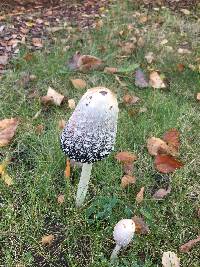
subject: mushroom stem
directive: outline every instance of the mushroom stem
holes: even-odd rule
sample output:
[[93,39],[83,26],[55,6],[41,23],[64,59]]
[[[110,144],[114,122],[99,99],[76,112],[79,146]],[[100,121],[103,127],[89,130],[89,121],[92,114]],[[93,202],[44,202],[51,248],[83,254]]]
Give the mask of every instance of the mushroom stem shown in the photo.
[[84,163],[82,167],[82,170],[80,180],[78,186],[78,188],[76,198],[76,207],[80,207],[83,203],[84,202],[88,187],[88,185],[90,178],[92,167],[92,163]]
[[113,250],[113,251],[110,258],[111,260],[112,261],[116,259],[121,248],[121,246],[117,244]]

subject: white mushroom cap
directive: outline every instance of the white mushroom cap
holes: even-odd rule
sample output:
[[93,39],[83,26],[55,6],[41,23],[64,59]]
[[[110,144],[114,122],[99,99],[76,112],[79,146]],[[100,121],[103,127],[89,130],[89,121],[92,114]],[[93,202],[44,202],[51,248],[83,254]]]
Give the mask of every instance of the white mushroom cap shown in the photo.
[[116,224],[114,228],[113,235],[115,241],[118,246],[123,247],[127,246],[130,242],[132,239],[134,235],[135,229],[135,224],[133,220],[131,219],[122,219]]
[[91,163],[100,160],[108,155],[112,151],[114,146],[117,128],[118,109],[118,105],[116,97],[110,90],[104,87],[94,87],[96,88],[89,89],[82,97],[77,106],[66,125],[62,133],[61,138],[61,143],[63,151],[67,154],[70,158],[80,162],[87,163]]

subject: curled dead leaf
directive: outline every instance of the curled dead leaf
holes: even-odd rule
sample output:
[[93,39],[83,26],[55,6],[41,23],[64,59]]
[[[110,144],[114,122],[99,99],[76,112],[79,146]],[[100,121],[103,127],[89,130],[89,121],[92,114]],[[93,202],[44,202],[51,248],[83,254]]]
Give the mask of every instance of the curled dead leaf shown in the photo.
[[4,146],[8,145],[14,136],[19,123],[19,120],[16,118],[10,118],[12,119],[8,119],[0,120],[0,147],[4,147]]
[[192,249],[192,247],[196,245],[196,244],[200,242],[200,237],[199,235],[196,239],[190,240],[190,241],[186,243],[181,246],[180,246],[179,250],[182,252],[189,252],[190,249]]
[[137,156],[136,155],[132,153],[127,151],[122,151],[124,152],[120,152],[116,154],[115,158],[120,162],[124,163],[128,163],[128,162],[130,163],[136,160],[137,158]]
[[87,85],[85,80],[81,79],[73,79],[69,80],[71,81],[74,88],[79,89],[85,89]]
[[65,175],[66,178],[70,178],[70,168],[71,170],[70,165],[70,160],[67,160],[66,162]]
[[139,97],[132,95],[126,94],[123,98],[123,102],[126,104],[130,104],[128,105],[132,104],[136,104],[140,99]]
[[155,156],[159,154],[168,154],[170,150],[168,146],[162,139],[154,137],[150,137],[149,139],[148,137],[147,144],[147,148],[150,155]]
[[104,62],[100,59],[96,57],[89,55],[81,55],[80,52],[76,52],[74,56],[70,59],[68,65],[71,70],[79,70],[84,72],[87,71],[98,69],[102,67],[103,63]]
[[121,180],[121,187],[124,188],[128,187],[130,184],[135,184],[136,180],[136,177],[135,176],[125,175],[124,175]]
[[46,245],[50,246],[52,243],[54,239],[54,235],[52,234],[48,235],[46,235],[42,237],[41,241],[42,245]]
[[160,200],[164,198],[166,196],[171,192],[171,188],[170,186],[167,190],[162,188],[161,188],[154,193],[153,196],[154,199]]
[[63,204],[65,199],[65,198],[64,194],[60,194],[59,196],[58,194],[57,200],[58,204]]
[[155,159],[155,163],[154,161],[155,167],[159,172],[163,173],[167,173],[174,172],[175,170],[180,168],[183,167],[183,163],[179,161],[173,157],[169,155],[160,155],[158,154]]
[[123,171],[125,175],[130,175],[131,176],[133,172],[133,162],[129,163],[130,162],[124,162],[123,165]]
[[134,221],[135,225],[135,232],[138,234],[144,234],[144,235],[149,233],[150,231],[148,225],[144,222],[143,218],[138,216],[135,216],[131,219]]
[[168,251],[169,252],[164,252],[162,258],[162,263],[163,267],[180,267],[180,260],[174,252]]
[[152,85],[152,87],[157,89],[161,88],[165,88],[166,86],[165,84],[158,73],[159,72],[154,71],[152,73],[151,71],[149,78],[149,83],[151,87]]
[[64,96],[54,90],[53,88],[49,87],[47,93],[47,95],[42,97],[41,98],[41,102],[46,105],[50,104],[54,104],[58,106],[60,106],[64,99]]
[[136,197],[136,201],[137,203],[141,203],[143,201],[144,197],[144,191],[145,187],[142,187],[138,193],[137,193]]

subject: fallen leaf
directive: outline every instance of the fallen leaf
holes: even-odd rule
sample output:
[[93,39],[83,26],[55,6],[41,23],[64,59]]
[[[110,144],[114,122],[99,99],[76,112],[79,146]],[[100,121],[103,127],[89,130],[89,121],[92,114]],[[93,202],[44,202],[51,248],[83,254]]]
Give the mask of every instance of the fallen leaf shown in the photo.
[[75,100],[73,99],[69,99],[68,102],[68,106],[70,109],[74,109],[76,105],[75,102]]
[[126,104],[135,104],[141,99],[139,97],[132,95],[126,94],[123,98],[123,102]]
[[139,17],[139,23],[143,24],[147,22],[148,18],[146,15],[143,15]]
[[200,101],[200,93],[197,93],[196,99],[199,101]]
[[179,54],[191,54],[192,53],[189,49],[185,48],[179,48],[178,51]]
[[180,63],[178,65],[177,63],[177,68],[179,72],[183,72],[185,68],[185,65],[184,65]]
[[66,162],[65,175],[66,178],[70,178],[70,160],[67,160]]
[[164,45],[168,43],[168,40],[167,39],[163,39],[160,43],[162,45]]
[[199,235],[196,239],[190,240],[190,241],[186,243],[181,246],[180,246],[179,250],[182,252],[189,252],[189,250],[199,242],[200,242],[200,237]]
[[138,193],[137,193],[136,197],[136,201],[137,203],[141,203],[143,201],[144,197],[144,191],[145,187],[142,187]]
[[42,245],[49,245],[49,247],[52,243],[54,239],[54,235],[52,234],[48,235],[46,235],[42,237],[41,241]]
[[154,161],[155,167],[159,172],[164,173],[169,173],[175,171],[175,170],[180,168],[183,167],[183,163],[182,163],[171,156],[169,155],[160,155],[158,154],[155,159],[155,163]]
[[128,163],[128,162],[130,163],[136,160],[137,158],[138,157],[134,154],[130,152],[124,151],[125,152],[120,152],[116,154],[115,158],[120,162],[124,163]]
[[58,125],[59,129],[62,129],[60,130],[64,129],[66,122],[66,121],[62,119],[63,120],[59,120]]
[[143,48],[145,44],[145,41],[143,37],[139,37],[137,41],[137,45],[139,48]]
[[32,43],[35,47],[40,48],[42,48],[43,47],[43,43],[41,38],[32,38]]
[[136,180],[136,177],[135,176],[125,175],[124,175],[121,180],[121,187],[124,188],[128,187],[130,184],[135,184]]
[[4,55],[0,55],[0,65],[6,65],[8,62],[8,55],[6,54]]
[[133,162],[129,163],[130,162],[124,162],[123,165],[123,171],[125,175],[130,175],[131,176],[133,172]]
[[147,148],[150,155],[155,156],[159,154],[169,154],[170,150],[169,146],[166,143],[166,142],[159,138],[154,137],[150,137],[149,139],[148,137],[147,144]]
[[34,57],[32,53],[28,53],[22,58],[25,59],[27,61],[31,61]]
[[181,12],[185,15],[190,15],[190,11],[186,9],[180,9]]
[[12,119],[8,119],[0,120],[0,147],[3,147],[9,144],[12,138],[13,138],[16,131],[17,127],[19,123],[19,120],[16,118],[10,118]]
[[100,59],[96,57],[88,55],[81,55],[80,52],[77,52],[69,61],[68,65],[71,70],[77,70],[75,69],[82,71],[87,71],[99,69],[103,65],[103,61]]
[[7,159],[5,159],[0,165],[0,174],[1,178],[7,186],[9,186],[13,185],[13,180],[8,174],[6,170],[7,167],[10,161]]
[[57,198],[58,205],[59,204],[63,204],[65,199],[65,196],[62,194],[60,194]]
[[150,73],[149,79],[149,83],[153,88],[157,88],[157,89],[161,88],[165,88],[166,86],[165,84],[158,73],[159,72],[153,71],[154,72]]
[[169,130],[164,134],[163,139],[171,149],[177,152],[178,152],[180,145],[180,133],[176,128],[175,130],[174,128]]
[[42,124],[38,125],[37,125],[35,129],[35,131],[39,136],[44,130],[44,125]]
[[169,252],[164,252],[162,258],[162,263],[163,267],[180,267],[180,260],[174,252],[168,251]]
[[145,56],[145,58],[150,65],[154,60],[155,60],[153,52],[148,52]]
[[171,192],[171,188],[170,186],[167,190],[162,188],[161,188],[154,193],[153,196],[154,199],[161,200],[162,199]]
[[105,67],[104,70],[105,73],[114,74],[118,72],[118,69],[114,67]]
[[136,49],[136,47],[133,42],[126,42],[128,43],[124,43],[122,46],[122,50],[121,50],[123,54],[129,55],[130,54]]
[[149,84],[142,70],[141,69],[137,69],[139,70],[136,70],[135,75],[135,85],[140,88],[144,88],[149,86]]
[[49,87],[47,93],[47,95],[42,97],[41,98],[41,102],[44,104],[54,104],[58,106],[60,106],[64,99],[64,96],[54,90],[53,88]]
[[85,89],[87,85],[86,83],[87,82],[82,79],[70,79],[70,81],[71,81],[74,88],[79,89]]
[[149,233],[150,232],[149,228],[145,222],[144,221],[142,217],[135,216],[131,219],[134,221],[135,225],[135,232],[138,234],[144,234],[144,235]]

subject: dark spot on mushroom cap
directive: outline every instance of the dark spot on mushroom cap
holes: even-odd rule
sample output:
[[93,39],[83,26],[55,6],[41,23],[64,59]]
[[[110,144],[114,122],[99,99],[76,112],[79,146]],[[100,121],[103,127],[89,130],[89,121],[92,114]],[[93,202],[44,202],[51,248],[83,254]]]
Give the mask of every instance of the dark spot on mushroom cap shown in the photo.
[[109,110],[110,109],[111,110],[113,106],[110,106]]
[[91,99],[92,99],[92,96],[88,97]]
[[98,93],[100,93],[104,96],[108,93],[105,91],[101,91]]

